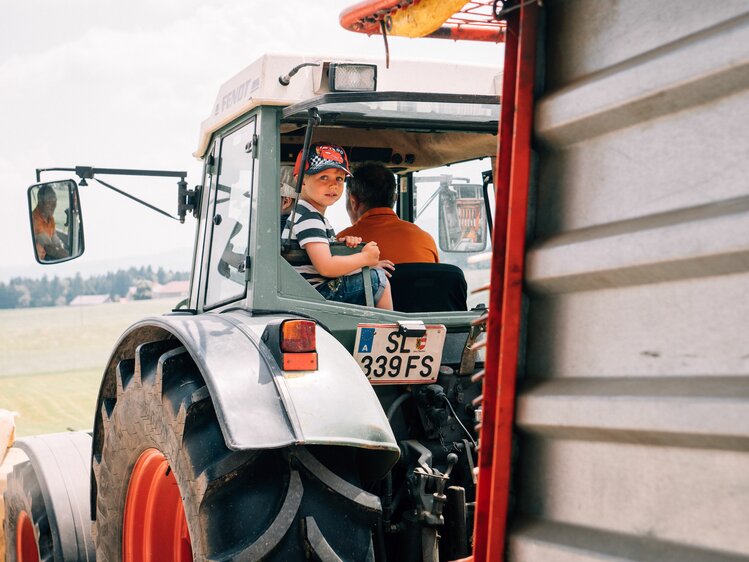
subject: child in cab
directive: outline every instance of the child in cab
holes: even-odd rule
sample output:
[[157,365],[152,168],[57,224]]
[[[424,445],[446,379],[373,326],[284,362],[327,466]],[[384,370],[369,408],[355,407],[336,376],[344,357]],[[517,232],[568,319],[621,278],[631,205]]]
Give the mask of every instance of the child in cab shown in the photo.
[[352,236],[336,239],[335,232],[325,216],[326,209],[340,199],[343,193],[345,178],[351,174],[348,168],[348,157],[342,147],[325,143],[318,143],[311,146],[306,162],[302,163],[302,152],[298,155],[294,170],[294,177],[303,174],[302,188],[295,215],[287,220],[282,236],[282,240],[290,239],[292,244],[305,250],[312,265],[299,265],[294,267],[326,300],[365,305],[364,283],[361,271],[362,267],[369,266],[376,307],[392,310],[392,299],[390,287],[385,270],[394,268],[392,262],[379,259],[379,249],[376,242],[369,242],[362,248],[361,252],[344,256],[332,256],[329,244],[334,241],[344,242],[348,247],[355,247],[362,242],[360,237]]

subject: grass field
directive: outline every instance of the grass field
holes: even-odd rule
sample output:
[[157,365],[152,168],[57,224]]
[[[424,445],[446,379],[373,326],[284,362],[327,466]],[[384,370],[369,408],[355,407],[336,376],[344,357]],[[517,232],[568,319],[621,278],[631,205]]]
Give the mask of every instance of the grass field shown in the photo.
[[64,307],[0,310],[0,408],[18,412],[16,420],[18,436],[42,433],[91,428],[100,379],[112,349],[122,332],[130,325],[143,317],[168,312],[178,300],[165,299],[106,304],[88,307]]
[[[91,428],[100,379],[114,345],[127,327],[143,317],[162,314],[175,306],[178,300],[166,299],[107,304],[87,307],[64,307],[0,310],[0,408],[18,412],[17,435],[21,436],[42,433]],[[489,269],[475,270],[470,269],[466,271],[470,289],[487,283]],[[469,296],[469,307],[488,300],[487,292]]]

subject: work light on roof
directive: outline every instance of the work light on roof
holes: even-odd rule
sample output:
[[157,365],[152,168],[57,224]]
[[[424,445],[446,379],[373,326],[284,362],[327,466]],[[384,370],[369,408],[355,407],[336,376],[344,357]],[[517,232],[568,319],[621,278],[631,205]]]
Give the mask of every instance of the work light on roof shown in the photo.
[[342,63],[331,63],[329,69],[329,87],[331,91],[348,92],[357,92],[376,91],[377,65]]

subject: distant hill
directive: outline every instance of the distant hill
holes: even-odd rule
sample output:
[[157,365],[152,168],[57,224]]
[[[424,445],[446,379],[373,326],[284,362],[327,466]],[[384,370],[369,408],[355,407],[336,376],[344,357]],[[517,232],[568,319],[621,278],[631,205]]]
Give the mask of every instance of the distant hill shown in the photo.
[[34,279],[40,279],[45,275],[50,278],[56,277],[74,277],[78,272],[84,277],[104,274],[132,267],[138,268],[151,266],[155,271],[160,267],[166,270],[183,272],[190,271],[192,266],[192,247],[184,247],[173,251],[156,254],[120,257],[110,260],[88,261],[85,254],[81,258],[57,265],[43,265],[35,263],[27,266],[0,267],[0,282],[8,282],[11,278],[20,277]]

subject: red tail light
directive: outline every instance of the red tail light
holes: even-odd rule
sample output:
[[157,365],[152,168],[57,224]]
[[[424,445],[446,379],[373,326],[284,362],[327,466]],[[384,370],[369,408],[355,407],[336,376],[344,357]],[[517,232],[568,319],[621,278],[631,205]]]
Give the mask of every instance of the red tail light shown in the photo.
[[[269,341],[271,349],[281,369],[285,371],[316,371],[318,367],[316,348],[316,322],[309,320],[292,319],[284,321],[272,331],[277,335],[273,338],[277,343],[277,348]],[[276,351],[273,351],[274,346]]]
[[289,353],[295,353],[316,352],[316,322],[309,320],[295,320],[285,320],[281,326],[281,334],[280,347],[282,352]]

